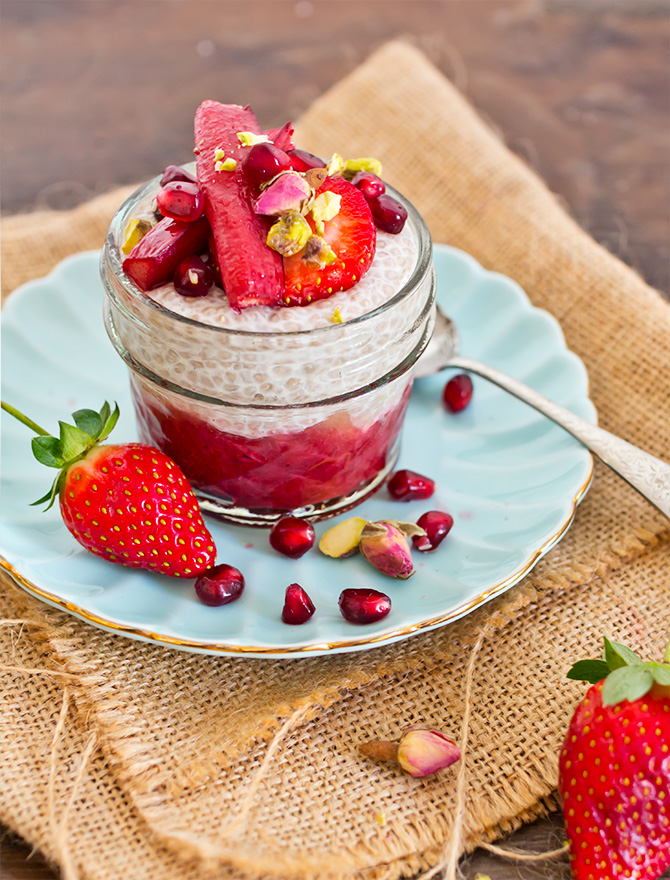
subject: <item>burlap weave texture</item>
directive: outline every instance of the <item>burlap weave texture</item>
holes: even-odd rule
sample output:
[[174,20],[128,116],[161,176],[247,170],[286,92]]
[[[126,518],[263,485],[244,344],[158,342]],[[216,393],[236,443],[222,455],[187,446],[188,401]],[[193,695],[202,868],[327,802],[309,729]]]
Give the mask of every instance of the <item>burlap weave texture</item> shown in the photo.
[[[456,625],[367,653],[292,661],[203,658],[109,636],[25,596],[3,576],[2,617],[8,621],[0,631],[7,666],[58,669],[66,675],[4,671],[1,679],[0,818],[62,865],[67,875],[93,878],[186,877],[403,877],[434,864],[461,819],[465,849],[499,834],[552,804],[558,746],[580,686],[564,681],[571,660],[596,651],[602,634],[614,636],[651,656],[658,656],[670,623],[667,596],[670,544],[668,522],[608,470],[597,466],[594,484],[566,537],[517,588]],[[670,383],[662,378],[670,360],[670,310],[639,277],[587,238],[526,166],[513,156],[439,73],[408,45],[390,44],[319,100],[299,123],[300,144],[320,154],[378,155],[388,180],[406,193],[424,215],[435,240],[461,247],[489,268],[515,277],[536,304],[553,313],[589,371],[593,399],[602,425],[661,457],[670,456]],[[7,219],[3,224],[3,292],[47,271],[68,252],[100,245],[108,220],[123,194],[118,191],[72,212]],[[473,646],[483,631],[472,684],[465,804],[459,803],[455,767],[434,779],[415,780],[359,759],[355,746],[362,739],[397,734],[407,723],[426,722],[458,736],[464,709],[463,678]]]

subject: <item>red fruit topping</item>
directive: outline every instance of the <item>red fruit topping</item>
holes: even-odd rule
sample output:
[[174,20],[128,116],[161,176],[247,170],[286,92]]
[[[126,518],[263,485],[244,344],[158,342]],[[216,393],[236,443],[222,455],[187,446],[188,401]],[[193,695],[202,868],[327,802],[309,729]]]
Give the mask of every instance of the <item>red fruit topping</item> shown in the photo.
[[219,564],[206,571],[198,577],[195,583],[195,591],[200,601],[209,606],[221,606],[231,603],[240,597],[244,589],[245,584],[244,577],[238,569],[227,564]]
[[285,602],[282,613],[282,621],[287,624],[296,625],[300,625],[305,623],[312,617],[315,612],[315,607],[309,596],[301,586],[296,583],[287,586],[285,597]]
[[160,180],[161,187],[163,187],[167,184],[174,181],[188,181],[192,183],[196,183],[195,177],[179,165],[168,165],[164,170]]
[[626,877],[636,880],[656,880],[667,875],[665,871],[670,865],[670,835],[667,808],[670,797],[670,762],[667,755],[670,738],[670,664],[670,648],[666,653],[663,663],[644,662],[625,646],[605,640],[604,659],[579,661],[568,673],[569,678],[597,682],[589,689],[573,715],[559,758],[559,790],[562,798],[566,832],[570,848],[570,866],[574,880],[611,880]]
[[408,501],[427,499],[432,496],[435,490],[435,485],[434,481],[427,477],[407,469],[403,469],[394,473],[389,480],[388,485],[389,492],[395,500]]
[[205,250],[210,231],[208,220],[204,216],[192,223],[165,218],[152,228],[138,243],[123,262],[123,270],[144,292],[171,280],[178,264],[184,259]]
[[382,619],[388,615],[391,609],[391,600],[387,595],[373,589],[356,588],[343,590],[339,598],[339,605],[342,615],[347,621],[357,624],[368,624]]
[[453,518],[450,514],[439,511],[430,511],[425,513],[418,519],[417,524],[426,531],[426,536],[418,535],[412,536],[413,545],[417,549],[423,552],[430,552],[435,550],[450,531],[454,522]]
[[473,392],[473,382],[468,374],[462,373],[451,378],[446,384],[443,393],[443,401],[447,409],[454,413],[460,412],[467,407],[471,400]]
[[368,203],[376,224],[379,229],[388,233],[395,234],[400,233],[404,226],[407,219],[407,212],[404,206],[398,201],[386,193],[384,193],[374,198],[370,198]]
[[165,185],[158,193],[156,199],[158,209],[163,216],[192,223],[202,215],[204,208],[204,195],[196,183],[185,181],[173,181]]
[[[205,194],[205,210],[210,222],[218,261],[221,268],[223,286],[231,306],[238,309],[256,305],[281,305],[283,296],[283,276],[282,257],[266,245],[268,222],[253,212],[251,189],[241,167],[249,148],[241,145],[237,132],[248,131],[258,133],[260,129],[254,115],[250,110],[234,105],[225,105],[212,101],[205,101],[198,108],[195,119],[195,139],[198,151],[197,160],[198,181]],[[221,149],[227,159],[233,159],[238,163],[232,171],[216,170],[216,155]]]
[[243,163],[243,171],[248,181],[254,185],[258,186],[270,180],[283,171],[290,170],[292,167],[289,155],[272,143],[261,143],[251,146],[247,151]]
[[215,282],[214,270],[198,256],[193,256],[185,259],[178,265],[173,279],[175,288],[180,295],[188,297],[202,297],[208,294]]
[[315,532],[311,523],[306,520],[292,516],[286,516],[279,520],[273,527],[269,536],[271,546],[280,553],[294,559],[300,558],[313,546],[315,539]]
[[358,188],[368,200],[373,199],[385,193],[385,184],[378,176],[371,172],[360,171],[355,174],[351,180],[352,184]]
[[292,150],[294,145],[292,138],[294,131],[293,123],[289,121],[280,128],[265,131],[264,134],[280,149],[284,151]]
[[314,168],[324,168],[327,164],[323,159],[313,154],[303,150],[298,149],[288,150],[293,170],[300,172],[304,172]]
[[[368,270],[375,254],[376,234],[374,223],[366,199],[356,187],[342,178],[328,178],[317,191],[317,195],[329,191],[341,196],[339,213],[330,220],[325,222],[324,238],[336,255],[336,260],[323,268],[303,260],[301,253],[284,259],[285,283],[285,305],[305,305],[314,300],[326,298],[337,292],[347,290],[357,283]],[[314,230],[314,222],[308,214],[308,221]]]

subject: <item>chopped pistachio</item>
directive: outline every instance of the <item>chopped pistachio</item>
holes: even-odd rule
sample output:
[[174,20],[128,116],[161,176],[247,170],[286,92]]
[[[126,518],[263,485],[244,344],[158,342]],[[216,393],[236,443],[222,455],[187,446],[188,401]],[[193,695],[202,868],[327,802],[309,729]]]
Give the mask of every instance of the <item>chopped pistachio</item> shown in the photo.
[[353,555],[358,551],[362,532],[368,522],[360,517],[355,517],[343,521],[332,527],[322,535],[318,545],[319,549],[324,555],[334,558],[341,558]]
[[214,154],[214,159],[217,160],[223,160],[225,156],[225,151],[221,148],[216,148]]
[[336,308],[330,320],[334,323],[342,323],[343,321],[339,308]]
[[238,139],[243,146],[252,146],[261,143],[270,143],[271,141],[267,135],[254,133],[247,131],[243,131],[241,132],[237,132]]
[[318,189],[325,180],[326,178],[326,167],[321,168],[309,168],[304,174],[305,178],[314,189]]
[[330,246],[324,239],[319,236],[312,235],[305,247],[302,259],[307,263],[314,264],[321,269],[332,263],[337,259],[336,255]]
[[344,166],[344,177],[351,178],[356,173],[360,171],[365,171],[380,176],[382,172],[382,165],[380,161],[375,158],[369,157],[360,158],[347,160]]
[[222,161],[220,160],[216,161],[214,166],[216,172],[225,171],[231,171],[235,169],[237,165],[237,161],[230,157]]
[[334,153],[331,158],[326,167],[327,176],[331,176],[341,174],[345,167],[345,163],[342,157],[338,154]]
[[268,232],[267,241],[268,246],[275,250],[283,256],[291,256],[300,252],[305,246],[312,235],[311,228],[303,216],[297,211],[288,211],[279,217]]
[[124,239],[121,248],[122,252],[126,255],[130,253],[135,246],[151,228],[152,224],[147,219],[139,218],[130,218],[124,233]]
[[322,236],[324,232],[324,223],[334,218],[340,212],[341,199],[341,195],[326,190],[316,197],[312,205],[311,211],[317,233]]

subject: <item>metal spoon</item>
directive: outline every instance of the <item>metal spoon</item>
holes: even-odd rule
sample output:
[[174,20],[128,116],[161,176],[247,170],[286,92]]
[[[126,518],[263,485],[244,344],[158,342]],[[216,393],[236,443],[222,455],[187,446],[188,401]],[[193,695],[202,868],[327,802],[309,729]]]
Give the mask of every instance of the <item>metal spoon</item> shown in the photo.
[[459,339],[455,324],[438,307],[434,332],[430,342],[415,366],[415,376],[419,378],[431,375],[447,368],[456,368],[477,374],[499,386],[542,413],[572,435],[662,512],[666,517],[670,518],[670,465],[620,438],[586,421],[527,386],[494,368],[472,359],[458,355]]

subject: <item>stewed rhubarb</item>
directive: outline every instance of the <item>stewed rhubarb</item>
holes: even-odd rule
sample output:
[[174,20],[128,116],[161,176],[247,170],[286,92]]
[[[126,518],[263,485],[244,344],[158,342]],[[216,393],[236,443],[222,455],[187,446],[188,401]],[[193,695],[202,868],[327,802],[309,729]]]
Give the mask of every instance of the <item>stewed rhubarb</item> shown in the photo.
[[185,222],[166,217],[145,234],[123,262],[123,271],[144,291],[148,291],[172,279],[175,269],[182,260],[205,250],[210,232],[209,224],[206,218],[202,217],[194,222]]

